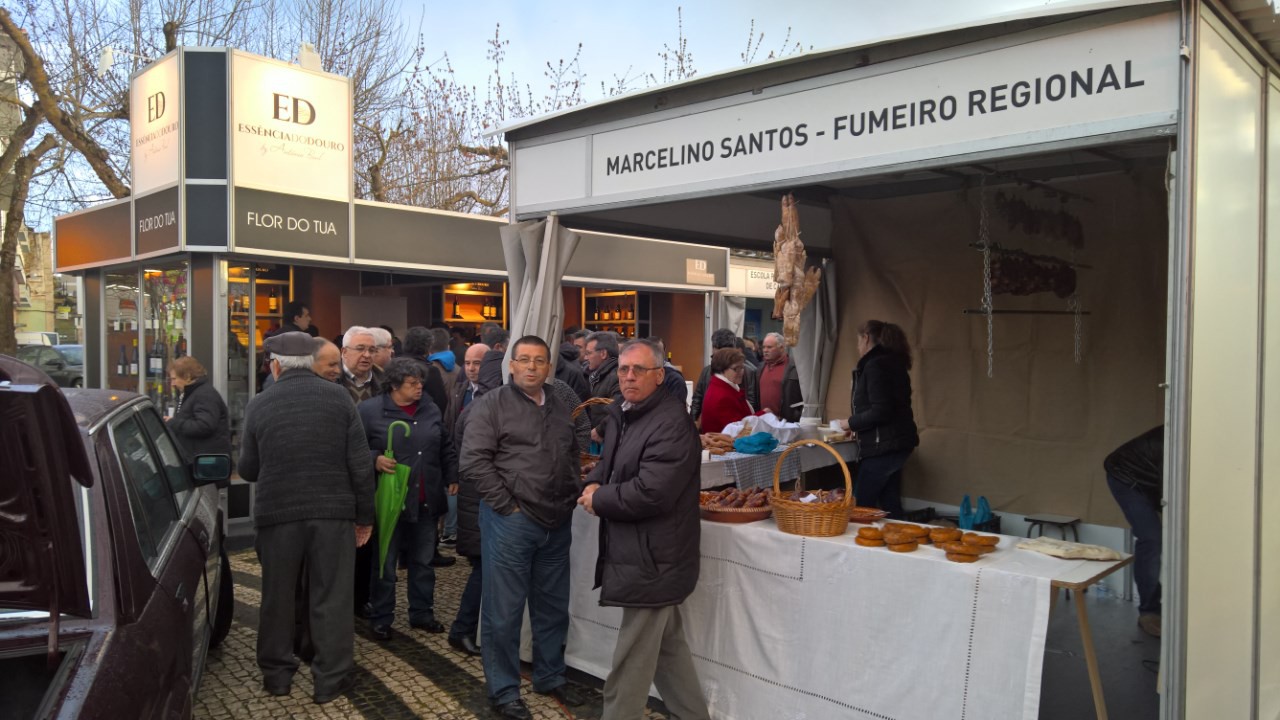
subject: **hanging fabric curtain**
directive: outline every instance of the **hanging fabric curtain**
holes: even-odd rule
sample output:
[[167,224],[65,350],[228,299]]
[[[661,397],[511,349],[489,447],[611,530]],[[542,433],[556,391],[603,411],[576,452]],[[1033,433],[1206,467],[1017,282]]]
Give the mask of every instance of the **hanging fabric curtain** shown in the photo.
[[746,298],[739,296],[723,295],[721,306],[721,323],[714,329],[725,328],[731,329],[735,335],[742,336],[745,328],[745,320]]
[[[500,232],[508,275],[513,308],[508,327],[512,341],[526,335],[535,335],[544,339],[551,348],[551,361],[555,363],[563,327],[564,307],[561,280],[580,239],[578,234],[562,227],[556,214],[552,213],[547,219],[520,222],[502,227]],[[507,357],[509,362],[512,347],[509,343]]]
[[804,401],[803,417],[822,418],[836,347],[838,325],[835,284],[836,264],[834,259],[825,259],[821,261],[822,274],[818,289],[811,301],[802,311],[800,324],[801,330],[799,341],[791,350],[800,382]]

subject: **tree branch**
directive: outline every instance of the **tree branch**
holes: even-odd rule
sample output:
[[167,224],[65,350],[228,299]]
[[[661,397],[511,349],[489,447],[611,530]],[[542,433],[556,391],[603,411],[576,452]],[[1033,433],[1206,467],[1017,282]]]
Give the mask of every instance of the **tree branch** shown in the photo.
[[3,153],[0,157],[0,177],[7,176],[17,161],[25,145],[33,136],[36,129],[44,117],[38,100],[30,109],[24,108],[24,119],[14,131]]
[[25,62],[27,79],[42,105],[48,121],[68,143],[82,154],[108,190],[116,198],[128,197],[131,191],[110,166],[108,152],[83,130],[77,117],[64,113],[58,104],[42,59],[32,45],[26,33],[15,24],[7,9],[0,6],[0,29],[13,40]]
[[0,354],[12,355],[16,353],[16,342],[13,287],[18,235],[25,222],[24,212],[32,175],[44,155],[58,145],[52,134],[46,134],[39,144],[28,154],[19,158],[14,162],[13,187],[3,231],[3,239],[0,243]]

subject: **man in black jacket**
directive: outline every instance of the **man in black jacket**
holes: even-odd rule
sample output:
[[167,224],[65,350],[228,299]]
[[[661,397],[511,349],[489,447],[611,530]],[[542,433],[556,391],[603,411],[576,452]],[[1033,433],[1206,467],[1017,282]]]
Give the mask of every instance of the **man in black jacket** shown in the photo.
[[584,376],[578,361],[580,353],[578,347],[571,342],[565,342],[561,344],[555,372],[555,377],[568,385],[579,396],[579,402],[583,402],[591,397],[591,387]]
[[570,589],[569,558],[571,519],[578,493],[579,458],[571,412],[546,383],[551,371],[549,347],[541,338],[528,335],[514,342],[509,369],[513,381],[483,395],[470,406],[459,461],[464,482],[471,482],[482,501],[479,510],[483,571],[482,626],[483,663],[489,700],[503,718],[526,719],[532,716],[520,696],[520,630],[527,599],[533,638],[533,687],[536,692],[550,695],[566,705],[580,705],[584,700],[566,685],[563,645],[567,637]]
[[698,505],[701,448],[697,432],[681,403],[660,390],[664,379],[663,357],[656,344],[646,340],[631,340],[622,347],[618,371],[623,402],[610,407],[611,422],[606,423],[605,455],[589,476],[578,503],[601,519],[599,551],[595,578],[601,605],[624,607],[611,669],[604,687],[604,717],[637,718],[643,713],[651,683],[656,686],[672,716],[685,720],[709,717],[683,628],[681,604],[695,588],[699,574],[700,519]]
[[[590,334],[587,339],[584,355],[589,372],[588,381],[591,387],[591,397],[618,400],[619,384],[616,372],[619,347],[616,334],[608,331],[598,331]],[[607,413],[601,406],[595,405],[587,408],[593,430],[593,439],[599,440],[598,432],[601,424],[607,418]]]
[[255,545],[263,572],[257,654],[265,689],[272,695],[288,695],[298,662],[293,653],[295,588],[305,562],[308,573],[310,629],[314,650],[312,669],[316,703],[327,703],[350,688],[353,653],[352,583],[355,549],[368,542],[374,519],[373,468],[359,415],[344,388],[318,377],[310,370],[318,341],[305,333],[291,332],[274,336],[263,343],[277,381],[270,391],[255,397],[247,406],[238,465],[242,478],[258,484],[254,509]]
[[1135,538],[1134,557],[1134,577],[1139,597],[1139,628],[1153,637],[1161,637],[1161,594],[1160,571],[1162,551],[1162,514],[1164,441],[1164,428],[1162,424],[1125,443],[1106,457],[1104,463],[1109,488],[1131,527]]

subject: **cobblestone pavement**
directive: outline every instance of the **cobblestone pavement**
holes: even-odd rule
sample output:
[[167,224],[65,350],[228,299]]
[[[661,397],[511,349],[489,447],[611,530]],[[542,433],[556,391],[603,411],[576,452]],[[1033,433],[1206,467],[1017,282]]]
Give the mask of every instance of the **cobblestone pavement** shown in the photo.
[[[449,647],[445,634],[429,634],[409,628],[406,615],[405,571],[400,571],[393,640],[383,644],[371,638],[367,622],[357,618],[355,644],[356,682],[351,692],[324,706],[315,705],[311,700],[313,687],[308,666],[303,664],[295,677],[290,697],[273,697],[264,692],[254,656],[262,571],[252,549],[230,555],[235,583],[235,621],[223,645],[210,653],[195,708],[195,718],[369,718],[373,719],[432,718],[451,720],[495,717],[486,699],[481,661]],[[584,707],[567,708],[548,697],[533,693],[526,665],[521,692],[535,719],[600,718],[601,710],[600,681],[571,671],[571,680],[588,700]],[[470,568],[462,558],[455,566],[437,569],[436,616],[447,626],[456,614],[458,601]],[[651,710],[645,718],[660,720],[665,716]]]

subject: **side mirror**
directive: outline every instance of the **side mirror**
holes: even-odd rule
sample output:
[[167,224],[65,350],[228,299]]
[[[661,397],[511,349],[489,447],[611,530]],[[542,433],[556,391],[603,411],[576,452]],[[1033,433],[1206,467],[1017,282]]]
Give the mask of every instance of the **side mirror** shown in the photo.
[[45,365],[52,368],[56,370],[60,370],[64,369],[65,365],[62,361],[55,359],[46,361]]
[[229,455],[223,454],[202,454],[197,456],[192,463],[191,472],[193,483],[197,486],[203,486],[211,484],[215,484],[220,487],[226,487],[229,481],[231,470],[231,460]]

